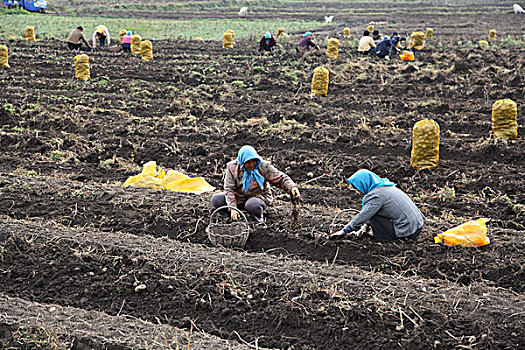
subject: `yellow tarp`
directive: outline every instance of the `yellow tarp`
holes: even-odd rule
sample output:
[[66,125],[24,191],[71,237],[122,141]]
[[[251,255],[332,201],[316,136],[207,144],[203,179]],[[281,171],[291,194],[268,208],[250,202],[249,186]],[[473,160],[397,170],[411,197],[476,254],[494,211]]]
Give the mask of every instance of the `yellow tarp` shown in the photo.
[[400,59],[404,61],[413,61],[415,58],[414,53],[411,51],[403,50],[401,56],[400,54]]
[[444,232],[434,237],[435,243],[442,243],[451,246],[456,246],[458,245],[468,247],[472,247],[488,245],[491,242],[487,236],[487,231],[486,222],[490,220],[486,218],[480,218],[480,219],[467,222]]
[[208,183],[203,177],[191,178],[184,174],[173,170],[169,170],[166,172],[162,169],[157,167],[156,161],[151,161],[144,164],[142,172],[135,176],[129,177],[124,184],[124,187],[130,186],[153,189],[164,189],[179,192],[200,194],[206,192],[213,191],[215,188]]

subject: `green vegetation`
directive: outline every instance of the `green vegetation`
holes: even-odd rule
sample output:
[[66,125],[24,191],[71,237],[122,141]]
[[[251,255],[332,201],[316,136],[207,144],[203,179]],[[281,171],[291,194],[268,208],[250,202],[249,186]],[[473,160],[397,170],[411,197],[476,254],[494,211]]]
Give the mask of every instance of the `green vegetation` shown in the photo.
[[37,38],[62,38],[66,39],[71,30],[80,25],[84,27],[86,36],[89,40],[95,27],[100,24],[105,24],[115,39],[121,27],[130,30],[146,39],[156,39],[179,38],[190,39],[199,36],[206,40],[222,40],[222,33],[228,29],[234,29],[236,38],[247,38],[261,35],[269,29],[275,31],[280,27],[284,27],[288,31],[305,30],[326,25],[321,22],[296,20],[292,21],[275,19],[270,23],[266,20],[228,19],[165,20],[149,19],[117,18],[89,17],[70,17],[33,14],[23,15],[3,16],[0,28],[0,39],[12,39],[24,37],[25,26],[34,25]]

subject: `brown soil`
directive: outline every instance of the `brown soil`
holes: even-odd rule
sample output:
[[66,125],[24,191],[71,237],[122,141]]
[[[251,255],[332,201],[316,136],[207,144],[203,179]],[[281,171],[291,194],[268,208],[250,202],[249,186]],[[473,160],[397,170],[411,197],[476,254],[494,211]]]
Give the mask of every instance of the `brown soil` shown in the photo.
[[[73,79],[73,56],[60,41],[10,42],[10,69],[0,71],[0,148],[0,345],[10,348],[16,339],[25,339],[26,348],[32,348],[30,338],[56,337],[64,344],[81,341],[88,348],[140,349],[158,332],[169,332],[187,347],[183,332],[195,334],[193,348],[259,347],[305,349],[364,348],[525,348],[523,329],[525,197],[523,103],[525,49],[517,47],[487,50],[449,45],[460,40],[476,41],[499,21],[504,33],[510,14],[490,15],[487,1],[476,20],[452,12],[431,22],[437,36],[413,63],[361,59],[347,42],[342,42],[339,60],[329,61],[321,55],[300,56],[291,49],[265,57],[256,55],[254,42],[239,40],[234,50],[223,51],[219,42],[155,41],[153,62],[147,63],[124,53],[105,51],[90,52],[92,80],[84,84]],[[212,247],[206,236],[211,194],[197,196],[163,191],[122,188],[121,184],[147,161],[202,177],[221,190],[223,169],[243,144],[250,144],[298,183],[302,193],[299,223],[294,223],[288,196],[280,191],[266,218],[267,227],[254,227],[244,251]],[[344,186],[344,179],[363,166],[394,181],[413,198],[428,219],[418,241],[386,244],[367,238],[328,242],[331,220],[340,209],[360,206],[360,199]],[[441,126],[440,164],[433,172],[417,173],[409,164],[412,125],[422,118],[434,118]],[[479,216],[489,218],[490,245],[474,249],[444,247],[433,243],[433,235]],[[518,141],[494,142],[491,136],[491,104],[502,97],[518,102]],[[59,330],[50,315],[31,327],[33,314],[23,312],[25,304],[33,308],[71,310],[92,327],[85,335],[74,324]],[[144,338],[119,340],[87,315],[88,311],[117,326],[124,335],[131,328],[121,315],[144,319]],[[310,99],[311,71],[321,63],[331,71],[328,97]],[[340,33],[342,29],[335,26],[316,33]],[[470,30],[456,32],[466,22]],[[147,289],[134,291],[142,283]]]

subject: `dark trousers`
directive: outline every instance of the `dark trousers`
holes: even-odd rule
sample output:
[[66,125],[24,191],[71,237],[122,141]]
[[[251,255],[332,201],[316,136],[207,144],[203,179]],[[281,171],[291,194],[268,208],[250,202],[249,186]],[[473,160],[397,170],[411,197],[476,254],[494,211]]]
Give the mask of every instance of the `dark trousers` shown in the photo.
[[127,43],[123,43],[122,46],[122,50],[125,52],[131,52],[131,44]]
[[381,216],[375,215],[370,219],[369,223],[372,228],[372,231],[375,238],[380,241],[392,241],[400,239],[412,239],[417,237],[421,233],[421,228],[417,230],[414,234],[406,237],[396,237],[395,230],[393,224],[390,220],[386,218]]
[[67,45],[70,50],[73,50],[80,49],[82,45],[82,43],[80,42],[76,44],[69,42],[67,42]]
[[99,39],[100,47],[104,47],[105,45],[105,43],[106,37],[99,37]]
[[[252,197],[247,200],[245,204],[239,204],[237,207],[240,209],[244,209],[254,217],[258,221],[262,220],[264,211],[267,207],[267,204],[261,199],[256,197]],[[219,208],[219,207],[227,205],[226,202],[225,193],[220,193],[213,196],[211,201],[214,208]]]

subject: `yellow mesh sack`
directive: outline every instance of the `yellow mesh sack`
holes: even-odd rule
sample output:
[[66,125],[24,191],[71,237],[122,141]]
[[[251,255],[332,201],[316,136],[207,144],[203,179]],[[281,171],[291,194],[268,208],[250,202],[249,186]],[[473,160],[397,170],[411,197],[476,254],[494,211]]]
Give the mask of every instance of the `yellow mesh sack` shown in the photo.
[[132,36],[131,50],[132,54],[141,54],[141,46],[140,46],[142,39],[140,35],[135,34],[135,35]]
[[424,48],[425,44],[425,35],[426,34],[421,31],[417,32],[413,32],[410,37],[409,48],[417,50],[421,50]]
[[500,99],[493,104],[492,109],[492,128],[495,139],[510,139],[512,140],[517,138],[517,103],[509,99]]
[[8,63],[8,50],[7,46],[3,45],[0,45],[0,68],[8,68],[10,67]]
[[75,78],[78,80],[82,81],[86,81],[90,79],[90,74],[89,57],[85,54],[80,54],[75,56],[74,60],[75,68]]
[[234,30],[230,29],[225,32],[231,33],[233,40],[235,36],[235,34]]
[[487,245],[491,242],[487,236],[487,231],[486,222],[490,220],[486,218],[481,218],[477,220],[473,220],[448,230],[434,237],[435,243],[442,243],[446,245],[452,246],[477,247]]
[[349,38],[350,36],[350,29],[349,27],[345,27],[343,31],[343,35],[345,38]]
[[121,29],[119,32],[119,43],[122,44],[123,36],[126,35],[126,31],[125,29]]
[[478,43],[479,47],[484,48],[488,48],[489,46],[489,44],[487,40],[480,40]]
[[199,36],[196,36],[194,40],[199,41],[203,41],[203,38]]
[[25,29],[25,33],[26,41],[33,41],[35,42],[40,41],[36,39],[34,28],[33,26],[26,26]]
[[233,36],[230,32],[226,31],[223,35],[223,48],[226,49],[233,49],[234,42],[234,38]]
[[433,35],[433,28],[426,28],[426,34],[425,32],[426,39],[432,39]]
[[285,33],[285,29],[283,28],[278,28],[277,34],[276,37],[278,38]]
[[417,170],[426,169],[433,169],[437,167],[439,160],[439,149],[440,129],[438,123],[431,119],[423,119],[415,124],[413,128],[413,135],[410,165]]
[[367,29],[371,34],[374,30],[374,25],[369,25],[367,28]]
[[338,58],[338,54],[339,46],[340,43],[338,39],[334,38],[330,38],[327,43],[327,47],[326,56],[328,58]]
[[142,41],[140,45],[141,49],[142,61],[150,61],[153,59],[152,48],[152,43],[148,40],[144,40],[146,41]]
[[327,69],[322,66],[316,67],[313,72],[313,75],[311,89],[311,96],[323,96],[327,95],[329,82],[329,73],[328,69]]
[[493,29],[489,31],[489,40],[496,40],[497,36],[496,30],[494,29]]

